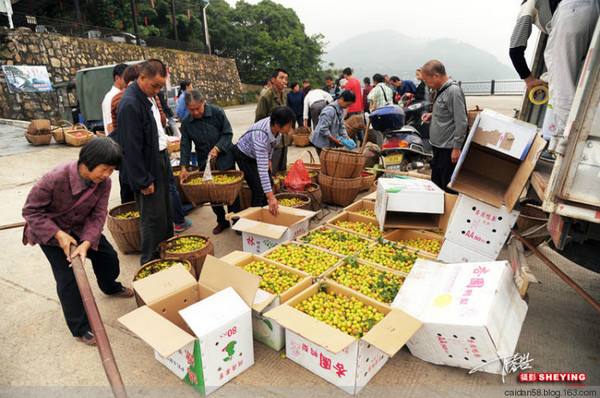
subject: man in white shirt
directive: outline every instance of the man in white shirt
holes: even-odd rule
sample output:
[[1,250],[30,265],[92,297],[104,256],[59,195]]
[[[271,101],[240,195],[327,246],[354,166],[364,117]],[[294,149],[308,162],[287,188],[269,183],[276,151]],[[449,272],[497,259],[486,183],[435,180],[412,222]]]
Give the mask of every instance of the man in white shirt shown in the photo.
[[306,95],[304,99],[303,116],[304,122],[304,126],[308,128],[308,122],[309,112],[311,118],[312,126],[317,126],[320,114],[323,108],[328,104],[332,103],[333,99],[331,95],[323,90],[319,89],[310,89]]
[[107,135],[113,131],[112,124],[111,103],[114,96],[127,86],[123,79],[123,74],[128,65],[121,63],[116,65],[113,69],[113,74],[114,84],[109,91],[105,96],[102,102],[102,112],[104,128],[105,134]]

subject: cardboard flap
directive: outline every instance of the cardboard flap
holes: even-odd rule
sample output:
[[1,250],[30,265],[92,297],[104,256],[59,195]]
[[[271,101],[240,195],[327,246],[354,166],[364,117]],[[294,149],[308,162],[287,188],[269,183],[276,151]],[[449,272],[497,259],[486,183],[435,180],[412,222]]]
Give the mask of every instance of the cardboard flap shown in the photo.
[[210,255],[207,256],[203,266],[198,283],[206,286],[215,291],[219,291],[231,286],[248,306],[252,307],[253,302],[261,280],[257,275],[250,274],[242,269]]
[[143,306],[119,318],[119,322],[129,329],[154,349],[155,349],[162,358],[166,358],[170,356],[178,350],[194,341],[195,337],[187,333],[148,307]]
[[234,264],[248,259],[252,257],[254,255],[251,253],[245,252],[237,250],[236,250],[220,258],[220,260],[224,261],[230,264]]
[[512,182],[508,188],[505,197],[504,203],[508,210],[512,211],[515,205],[519,199],[523,190],[533,171],[547,143],[541,136],[537,136],[532,144],[530,149],[525,159],[518,169]]
[[277,296],[260,289],[259,288],[253,302],[252,309],[260,313],[274,301],[277,297]]
[[281,305],[264,314],[264,316],[274,320],[286,329],[290,329],[305,338],[321,346],[335,354],[339,352],[354,342],[355,338],[334,328],[322,322],[287,305]]
[[156,302],[168,296],[177,291],[194,286],[196,282],[195,278],[185,268],[182,264],[175,264],[169,268],[137,281],[132,282],[134,289],[144,302],[148,304]]
[[254,234],[264,236],[276,240],[280,239],[289,227],[285,226],[270,224],[244,218],[241,218],[232,228],[237,231],[241,231]]
[[392,310],[363,337],[362,340],[378,348],[390,356],[395,355],[416,332],[422,326],[422,322],[400,310]]

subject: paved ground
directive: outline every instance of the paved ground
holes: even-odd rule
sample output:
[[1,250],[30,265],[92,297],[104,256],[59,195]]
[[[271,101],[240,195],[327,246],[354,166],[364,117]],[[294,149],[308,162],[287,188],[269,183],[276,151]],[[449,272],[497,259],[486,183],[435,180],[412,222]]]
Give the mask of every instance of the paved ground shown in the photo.
[[[359,395],[367,397],[399,396],[418,397],[453,396],[460,397],[492,397],[524,395],[520,390],[534,390],[528,395],[565,396],[600,396],[600,316],[535,256],[529,256],[530,267],[541,282],[529,288],[529,308],[517,348],[518,353],[531,353],[533,372],[583,372],[587,374],[586,389],[567,390],[564,383],[523,385],[518,383],[515,374],[507,375],[504,385],[500,376],[482,373],[469,374],[463,369],[432,365],[415,358],[405,348],[391,359]],[[39,247],[21,246],[22,228],[0,230],[0,301],[4,307],[0,326],[0,397],[109,397],[111,393],[96,349],[85,346],[71,338],[64,323],[50,269]],[[117,322],[118,317],[136,308],[134,300],[113,299],[100,294],[89,266],[88,273],[116,360],[130,397],[198,396],[155,360],[151,349]],[[215,393],[214,396],[244,397],[251,396],[284,397],[343,397],[347,394],[287,359],[260,343],[255,343],[255,365]],[[44,148],[33,148],[21,137],[25,150],[15,150],[16,154],[0,153],[0,225],[22,221],[20,214],[25,197],[34,183],[53,166],[77,158],[78,149],[54,144]],[[570,262],[543,245],[540,249],[595,298],[600,301],[600,275]],[[510,115],[520,102],[517,97],[469,97],[469,106],[492,107]],[[196,208],[189,215],[194,224],[190,232],[210,235],[216,219],[209,208]],[[253,106],[227,108],[227,113],[238,137],[253,121]],[[241,238],[229,230],[214,238],[216,256],[222,256],[233,250],[241,250]],[[139,255],[121,255],[121,281],[129,285],[138,266]],[[110,207],[119,205],[118,180],[114,175]],[[295,159],[304,149],[291,147],[290,159]],[[8,131],[0,124],[0,137],[23,132]]]

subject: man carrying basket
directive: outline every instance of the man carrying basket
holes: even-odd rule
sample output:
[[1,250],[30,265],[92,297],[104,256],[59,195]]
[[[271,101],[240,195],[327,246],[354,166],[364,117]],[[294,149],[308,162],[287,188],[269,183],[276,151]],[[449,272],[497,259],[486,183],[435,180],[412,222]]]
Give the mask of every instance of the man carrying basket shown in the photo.
[[[195,89],[187,89],[185,97],[185,105],[190,114],[182,120],[181,131],[181,168],[180,179],[182,183],[187,177],[191,154],[191,144],[194,143],[197,156],[199,170],[204,170],[208,157],[216,163],[216,168],[221,171],[235,170],[235,163],[232,140],[233,132],[229,121],[222,108],[206,103],[201,93]],[[217,226],[212,230],[213,234],[219,234],[231,226],[225,217],[225,211],[223,206],[213,206],[212,209],[217,217]],[[238,196],[233,205],[227,207],[229,212],[239,212],[241,208]]]

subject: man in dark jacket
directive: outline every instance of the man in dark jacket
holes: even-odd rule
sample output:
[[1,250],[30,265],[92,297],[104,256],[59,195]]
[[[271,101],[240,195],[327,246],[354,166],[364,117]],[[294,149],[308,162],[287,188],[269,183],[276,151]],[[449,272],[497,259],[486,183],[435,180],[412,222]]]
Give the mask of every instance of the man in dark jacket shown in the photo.
[[[185,104],[189,112],[188,116],[184,118],[181,128],[182,135],[181,140],[181,169],[180,178],[182,182],[188,175],[188,168],[190,164],[191,144],[194,143],[196,151],[199,170],[203,171],[209,156],[214,160],[219,171],[235,170],[235,161],[232,141],[233,133],[231,125],[223,109],[207,103],[199,91],[194,89],[186,91]],[[213,230],[213,234],[219,234],[229,227],[230,223],[225,219],[225,211],[223,206],[213,206],[212,209],[217,217],[217,225]],[[228,208],[228,212],[240,212],[239,198]]]
[[159,243],[173,236],[173,212],[169,186],[169,157],[166,148],[166,135],[163,129],[157,104],[154,98],[166,83],[166,66],[158,59],[151,59],[142,63],[139,78],[127,88],[120,102],[118,110],[118,129],[116,139],[123,149],[124,157],[121,171],[133,190],[140,215],[140,227],[142,246],[141,265],[157,257],[156,248]]

